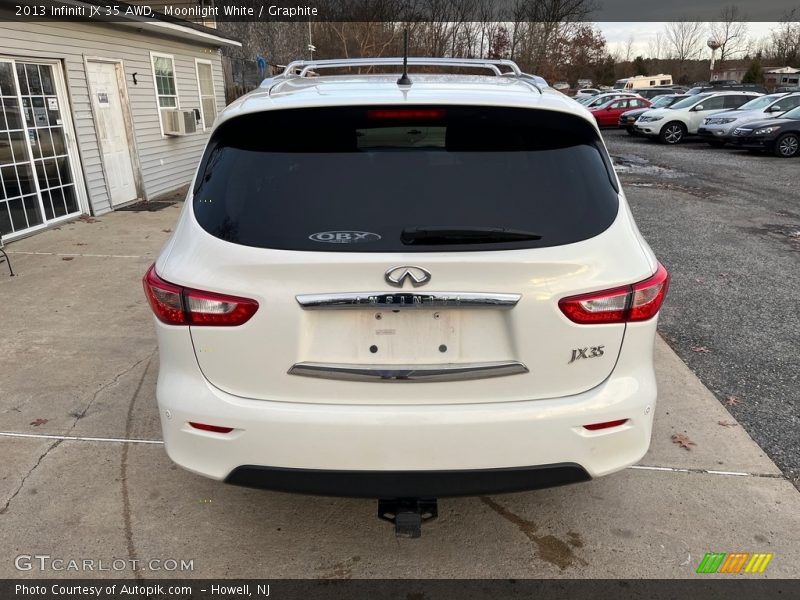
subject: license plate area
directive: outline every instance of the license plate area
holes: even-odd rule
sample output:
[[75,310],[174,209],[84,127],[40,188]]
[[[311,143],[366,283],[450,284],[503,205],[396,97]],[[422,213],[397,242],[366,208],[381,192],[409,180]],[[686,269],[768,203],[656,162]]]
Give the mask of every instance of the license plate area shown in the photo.
[[459,362],[462,358],[461,341],[463,311],[455,310],[372,310],[358,311],[357,361],[364,364],[435,363]]

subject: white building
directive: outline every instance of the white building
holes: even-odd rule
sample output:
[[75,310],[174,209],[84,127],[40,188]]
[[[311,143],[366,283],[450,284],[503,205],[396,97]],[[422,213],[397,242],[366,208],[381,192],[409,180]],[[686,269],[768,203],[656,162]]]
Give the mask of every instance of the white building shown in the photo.
[[190,181],[212,124],[225,102],[220,48],[241,45],[209,28],[175,20],[116,17],[116,22],[14,21],[8,12],[0,23],[0,235],[7,241],[83,214],[102,214],[119,207],[178,189]]

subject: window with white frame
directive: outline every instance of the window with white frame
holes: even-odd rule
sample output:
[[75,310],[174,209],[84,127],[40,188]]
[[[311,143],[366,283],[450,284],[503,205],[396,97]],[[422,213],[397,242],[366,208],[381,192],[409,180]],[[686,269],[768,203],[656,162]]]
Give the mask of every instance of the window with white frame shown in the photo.
[[217,110],[212,65],[211,61],[203,61],[196,58],[196,67],[198,84],[201,106],[201,116],[204,129],[210,127],[213,123],[217,114]]
[[170,55],[166,55],[151,53],[152,67],[158,106],[163,130],[163,118],[162,111],[168,109],[174,109],[179,107],[175,73],[174,58]]

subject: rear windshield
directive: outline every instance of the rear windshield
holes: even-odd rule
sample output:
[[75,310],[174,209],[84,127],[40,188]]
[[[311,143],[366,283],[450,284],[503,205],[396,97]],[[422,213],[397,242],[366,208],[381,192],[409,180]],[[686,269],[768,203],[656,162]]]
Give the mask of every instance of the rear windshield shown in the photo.
[[352,252],[411,252],[495,250],[554,246],[590,239],[608,228],[618,213],[618,197],[611,166],[593,127],[580,118],[550,111],[480,107],[383,106],[279,110],[241,116],[221,125],[213,135],[203,158],[194,191],[194,212],[199,223],[208,233],[227,241],[248,246],[292,250]]

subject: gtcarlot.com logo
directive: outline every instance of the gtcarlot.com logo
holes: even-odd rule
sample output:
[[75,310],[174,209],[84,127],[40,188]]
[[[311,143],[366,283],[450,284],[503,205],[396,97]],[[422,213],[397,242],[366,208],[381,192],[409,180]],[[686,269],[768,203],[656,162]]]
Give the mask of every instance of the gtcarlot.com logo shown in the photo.
[[771,553],[747,553],[743,552],[733,553],[715,553],[706,553],[699,565],[696,572],[704,574],[750,574],[763,573],[774,555]]
[[21,554],[16,557],[14,562],[15,568],[19,571],[94,572],[99,571],[107,572],[134,571],[177,572],[194,570],[193,559],[177,559],[169,558],[149,559],[145,560],[116,558],[109,559],[56,557],[42,554]]

